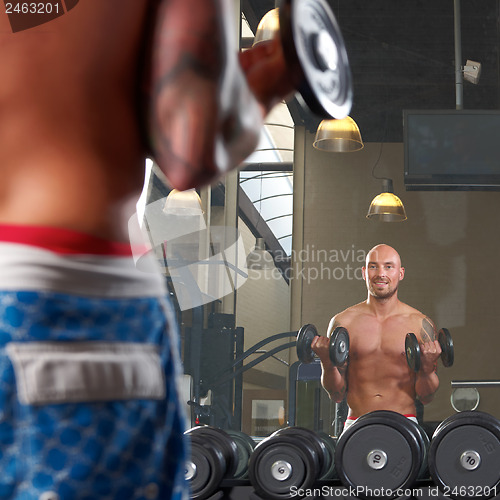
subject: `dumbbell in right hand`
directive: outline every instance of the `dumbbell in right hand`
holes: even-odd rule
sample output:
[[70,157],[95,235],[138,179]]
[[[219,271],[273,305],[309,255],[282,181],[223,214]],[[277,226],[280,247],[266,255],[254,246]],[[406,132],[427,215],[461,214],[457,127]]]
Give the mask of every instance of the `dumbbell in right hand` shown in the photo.
[[[413,371],[418,372],[421,366],[421,362],[420,345],[415,333],[407,333],[405,340],[405,352],[408,365]],[[453,365],[454,361],[454,347],[451,335],[448,329],[442,328],[438,333],[438,339],[441,349],[441,359],[444,366],[449,367]]]
[[[349,335],[347,330],[343,327],[336,327],[330,336],[329,347],[329,358],[334,366],[341,367],[347,362],[349,354]],[[305,364],[310,363],[314,360],[315,355],[311,347],[314,338],[319,336],[317,330],[313,324],[305,324],[299,331],[297,337],[297,355],[300,361]]]

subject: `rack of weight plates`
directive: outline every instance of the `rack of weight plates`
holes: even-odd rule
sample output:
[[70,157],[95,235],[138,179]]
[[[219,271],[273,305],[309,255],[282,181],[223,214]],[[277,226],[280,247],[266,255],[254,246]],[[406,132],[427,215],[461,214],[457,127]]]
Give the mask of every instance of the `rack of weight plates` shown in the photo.
[[452,415],[437,425],[431,435],[412,420],[391,411],[375,411],[362,416],[337,439],[302,427],[288,427],[280,429],[258,442],[240,431],[225,431],[209,426],[197,426],[186,432],[191,439],[192,455],[186,467],[186,477],[190,480],[193,499],[276,500],[298,498],[422,499],[427,498],[477,499],[500,498],[500,421],[491,415],[480,411],[465,411]]

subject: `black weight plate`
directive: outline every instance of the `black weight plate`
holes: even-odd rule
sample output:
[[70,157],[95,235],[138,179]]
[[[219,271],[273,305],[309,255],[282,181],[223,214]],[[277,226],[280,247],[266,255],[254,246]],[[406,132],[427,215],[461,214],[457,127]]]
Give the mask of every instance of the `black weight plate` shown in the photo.
[[349,353],[349,335],[347,330],[343,327],[336,327],[333,332],[330,338],[329,351],[329,355],[330,359],[334,365],[339,367],[344,365],[348,359]]
[[420,346],[417,338],[414,333],[407,333],[405,340],[405,348],[406,358],[410,369],[416,372],[420,370],[421,363],[420,354]]
[[326,433],[321,431],[317,433],[324,443],[328,451],[329,457],[329,461],[328,459],[329,466],[327,470],[319,479],[321,480],[332,479],[336,478],[335,463],[335,451],[336,439],[332,437]]
[[445,367],[451,367],[454,362],[454,346],[452,338],[450,333],[448,329],[442,328],[438,334],[438,340],[442,350],[441,358],[442,362]]
[[242,432],[234,430],[226,430],[225,432],[233,439],[238,449],[238,463],[235,474],[232,476],[236,479],[242,479],[247,477],[248,469],[248,463],[251,455],[256,445],[255,441],[248,435]]
[[[455,498],[475,498],[477,494],[475,488],[493,488],[500,483],[500,444],[497,438],[489,431],[481,427],[465,425],[449,431],[441,440],[439,446],[433,449],[434,459],[431,474],[436,483],[440,483],[451,491],[458,490],[457,494],[451,496]],[[472,466],[478,467],[469,471],[462,462],[462,455],[465,461],[472,460]],[[460,494],[461,487],[464,494]]]
[[[405,486],[412,471],[413,458],[411,449],[407,441],[400,432],[387,425],[381,424],[372,424],[357,427],[355,432],[351,434],[345,443],[340,447],[342,436],[339,440],[335,457],[335,462],[338,475],[345,486],[356,488],[358,492],[380,489],[395,490]],[[380,469],[373,469],[368,462],[368,458],[374,450],[385,452],[387,463]],[[368,497],[361,494],[364,499]]]
[[249,464],[249,478],[257,494],[266,499],[277,500],[290,498],[294,489],[306,489],[312,486],[316,474],[314,462],[310,454],[297,444],[292,436],[282,436],[278,439],[269,438],[259,443],[252,454]]
[[[423,451],[424,447],[418,426],[415,422],[398,413],[380,410],[363,415],[341,435],[336,444],[335,463],[337,474],[345,486],[360,487],[358,491],[361,498],[373,498],[362,492],[385,488],[386,498],[396,498],[394,488],[411,488],[418,477],[424,457]],[[384,452],[379,454],[374,452]]]
[[238,464],[238,449],[236,444],[224,430],[211,426],[205,425],[201,425],[192,428],[186,432],[192,437],[197,436],[205,439],[211,443],[214,448],[218,448],[221,451],[225,461],[225,466],[224,477],[232,478],[236,471]]
[[429,437],[423,428],[419,425],[415,423],[415,427],[420,435],[422,446],[423,456],[420,470],[418,476],[420,479],[429,477],[428,466],[428,454],[430,445],[430,441]]
[[281,38],[287,63],[292,68],[299,62],[304,78],[298,89],[300,94],[312,112],[323,118],[343,118],[348,115],[352,105],[352,78],[347,53],[341,32],[331,8],[325,0],[283,0],[279,9]]
[[306,428],[298,426],[288,427],[276,431],[270,436],[280,436],[284,435],[297,436],[297,443],[303,446],[306,444],[312,447],[312,451],[317,459],[317,464],[318,478],[324,475],[328,471],[330,464],[330,459],[329,452],[325,444],[319,435],[315,432]]
[[441,490],[453,498],[493,498],[500,488],[500,421],[486,413],[477,411],[466,411],[454,415],[442,422],[433,435],[429,451],[429,471],[432,478]]
[[314,358],[314,354],[311,348],[311,343],[315,336],[318,336],[318,333],[314,325],[310,324],[305,324],[299,331],[297,337],[296,347],[298,359],[303,363],[307,364],[312,362]]
[[189,481],[191,492],[191,498],[197,500],[203,500],[208,498],[216,492],[224,475],[224,458],[220,450],[202,443],[198,440],[191,441],[191,456],[186,465],[186,477]]

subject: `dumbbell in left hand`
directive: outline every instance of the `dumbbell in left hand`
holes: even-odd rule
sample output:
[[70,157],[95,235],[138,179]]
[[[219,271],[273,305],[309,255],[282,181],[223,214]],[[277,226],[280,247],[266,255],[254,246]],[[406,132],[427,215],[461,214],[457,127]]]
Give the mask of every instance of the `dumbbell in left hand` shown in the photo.
[[[329,347],[329,357],[334,366],[340,367],[346,363],[349,355],[349,335],[347,329],[343,327],[336,327],[330,336]],[[305,324],[299,331],[297,337],[297,356],[302,363],[311,363],[314,359],[315,355],[311,347],[312,342],[315,337],[319,336],[317,330],[313,324]]]
[[345,44],[334,14],[327,0],[280,0],[279,5],[279,24],[271,23],[273,27],[262,30],[265,34],[255,41],[253,45],[266,41],[270,37],[278,35],[287,67],[287,79],[295,82],[295,87],[311,111],[318,116],[326,119],[347,117],[351,108],[353,97],[352,78]]
[[[416,336],[414,333],[407,333],[405,341],[405,351],[408,364],[413,371],[418,372],[421,366],[420,351],[420,345]],[[451,335],[448,329],[442,328],[438,333],[438,339],[441,349],[441,359],[444,366],[449,367],[453,365],[454,359],[454,347]]]

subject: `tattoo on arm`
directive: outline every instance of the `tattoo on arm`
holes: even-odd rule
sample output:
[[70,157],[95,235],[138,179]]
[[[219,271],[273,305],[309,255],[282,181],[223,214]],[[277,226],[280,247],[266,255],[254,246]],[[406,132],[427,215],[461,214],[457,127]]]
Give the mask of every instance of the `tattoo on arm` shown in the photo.
[[427,317],[425,317],[422,321],[422,325],[420,333],[421,337],[424,342],[428,342],[435,341],[436,339],[436,333],[435,328],[431,320]]
[[330,323],[328,328],[327,335],[329,337],[330,337],[335,329],[336,328],[340,326],[341,326],[339,321],[336,319],[331,323]]

